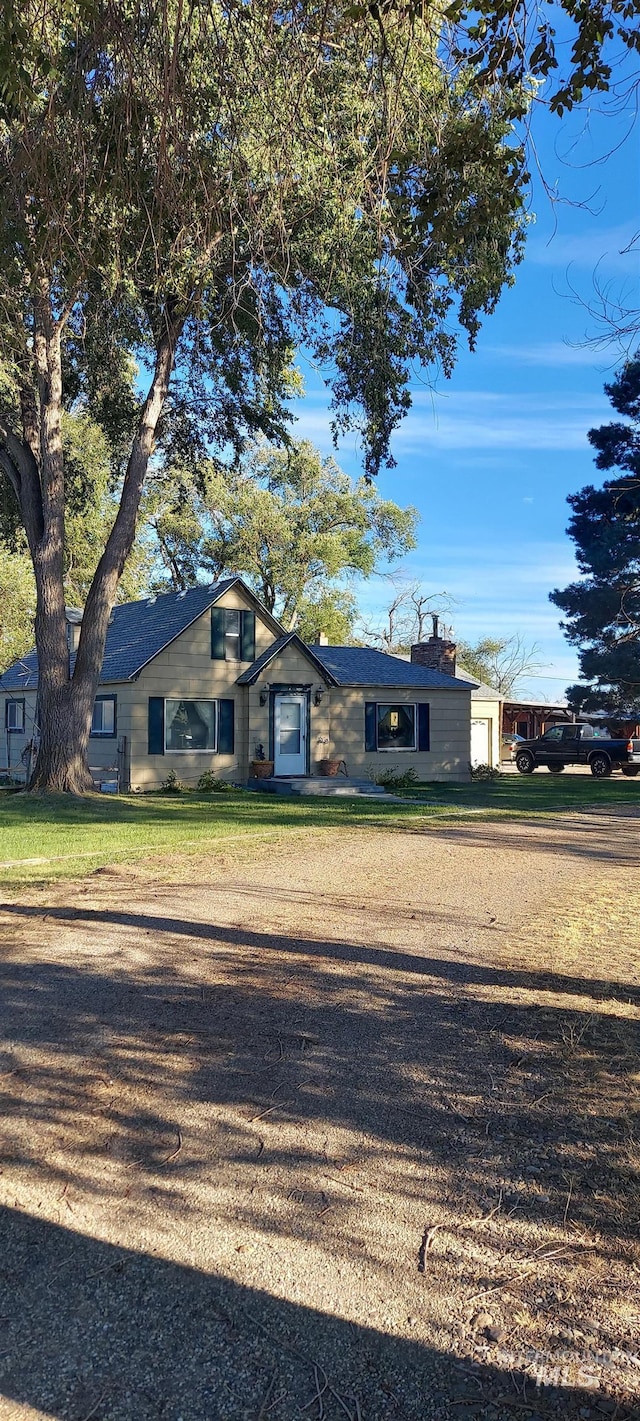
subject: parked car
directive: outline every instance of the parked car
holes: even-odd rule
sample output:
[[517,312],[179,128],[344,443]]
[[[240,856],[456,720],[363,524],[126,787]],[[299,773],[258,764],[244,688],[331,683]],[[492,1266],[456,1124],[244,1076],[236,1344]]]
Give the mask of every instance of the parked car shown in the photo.
[[514,733],[503,733],[501,741],[501,760],[513,760],[519,744],[524,744],[524,737]]
[[551,773],[561,773],[567,764],[588,764],[594,777],[603,778],[608,776],[619,767],[626,776],[637,776],[640,772],[640,739],[611,737],[608,730],[586,724],[552,726],[539,738],[524,741],[515,751],[515,762],[520,774],[531,774],[539,765],[546,765]]

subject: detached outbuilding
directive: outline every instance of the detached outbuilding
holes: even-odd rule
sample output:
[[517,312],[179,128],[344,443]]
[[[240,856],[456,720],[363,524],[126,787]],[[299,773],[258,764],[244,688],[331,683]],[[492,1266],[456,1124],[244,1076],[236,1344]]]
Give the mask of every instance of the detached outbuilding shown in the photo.
[[[217,777],[245,784],[253,777],[253,761],[272,761],[274,777],[306,777],[318,773],[319,761],[342,761],[350,777],[372,778],[388,768],[414,769],[420,780],[468,781],[470,774],[473,681],[428,663],[437,652],[432,639],[413,648],[411,662],[367,647],[308,645],[294,632],[286,632],[238,576],[180,593],[169,593],[114,607],[109,627],[98,693],[94,705],[89,758],[97,780],[117,770],[120,787],[140,790],[156,789],[173,769],[181,781],[194,786],[206,769]],[[30,741],[37,737],[38,662],[35,651],[16,663],[0,678],[0,697],[4,697],[5,766],[12,770],[23,764]],[[71,665],[79,636],[82,615],[74,610],[68,617]]]

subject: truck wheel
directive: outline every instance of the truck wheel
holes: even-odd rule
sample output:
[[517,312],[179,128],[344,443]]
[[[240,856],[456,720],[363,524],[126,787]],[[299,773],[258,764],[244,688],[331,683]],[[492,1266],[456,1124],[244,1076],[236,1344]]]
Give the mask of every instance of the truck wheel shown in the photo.
[[529,751],[520,751],[515,758],[516,766],[520,774],[531,774],[536,767],[534,758]]
[[629,777],[633,777],[637,776],[640,772],[640,767],[621,766],[623,775]]
[[565,768],[565,764],[549,764],[548,768],[550,773],[555,775],[559,774],[563,772]]
[[610,776],[612,772],[612,765],[608,756],[603,753],[593,755],[590,761],[590,767],[593,777],[602,778]]

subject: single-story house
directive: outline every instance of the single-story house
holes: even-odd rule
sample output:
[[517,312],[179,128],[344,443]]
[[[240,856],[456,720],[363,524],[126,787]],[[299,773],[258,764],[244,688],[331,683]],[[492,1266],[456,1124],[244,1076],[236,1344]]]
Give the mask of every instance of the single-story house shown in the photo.
[[[238,576],[210,585],[115,606],[111,617],[91,731],[89,762],[96,769],[118,766],[120,786],[142,791],[158,787],[172,769],[183,782],[194,786],[205,769],[239,784],[250,780],[254,758],[273,760],[275,777],[317,774],[317,761],[330,758],[343,760],[350,777],[373,777],[390,767],[413,768],[421,780],[466,781],[470,773],[473,681],[453,675],[445,654],[444,670],[433,664],[438,658],[440,637],[414,646],[410,662],[367,647],[306,645],[295,632],[286,632]],[[14,664],[0,679],[7,766],[15,769],[37,726],[38,663],[35,651]],[[71,661],[78,641],[82,614],[69,610],[68,630]]]

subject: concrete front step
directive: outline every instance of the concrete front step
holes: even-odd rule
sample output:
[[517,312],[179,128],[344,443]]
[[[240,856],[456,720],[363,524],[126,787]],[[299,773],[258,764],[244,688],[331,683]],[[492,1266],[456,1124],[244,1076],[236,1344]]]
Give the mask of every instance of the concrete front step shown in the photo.
[[368,797],[389,798],[384,789],[369,780],[348,778],[344,776],[334,777],[309,776],[305,777],[254,779],[248,780],[248,789],[258,792],[298,796],[359,796],[364,795]]

